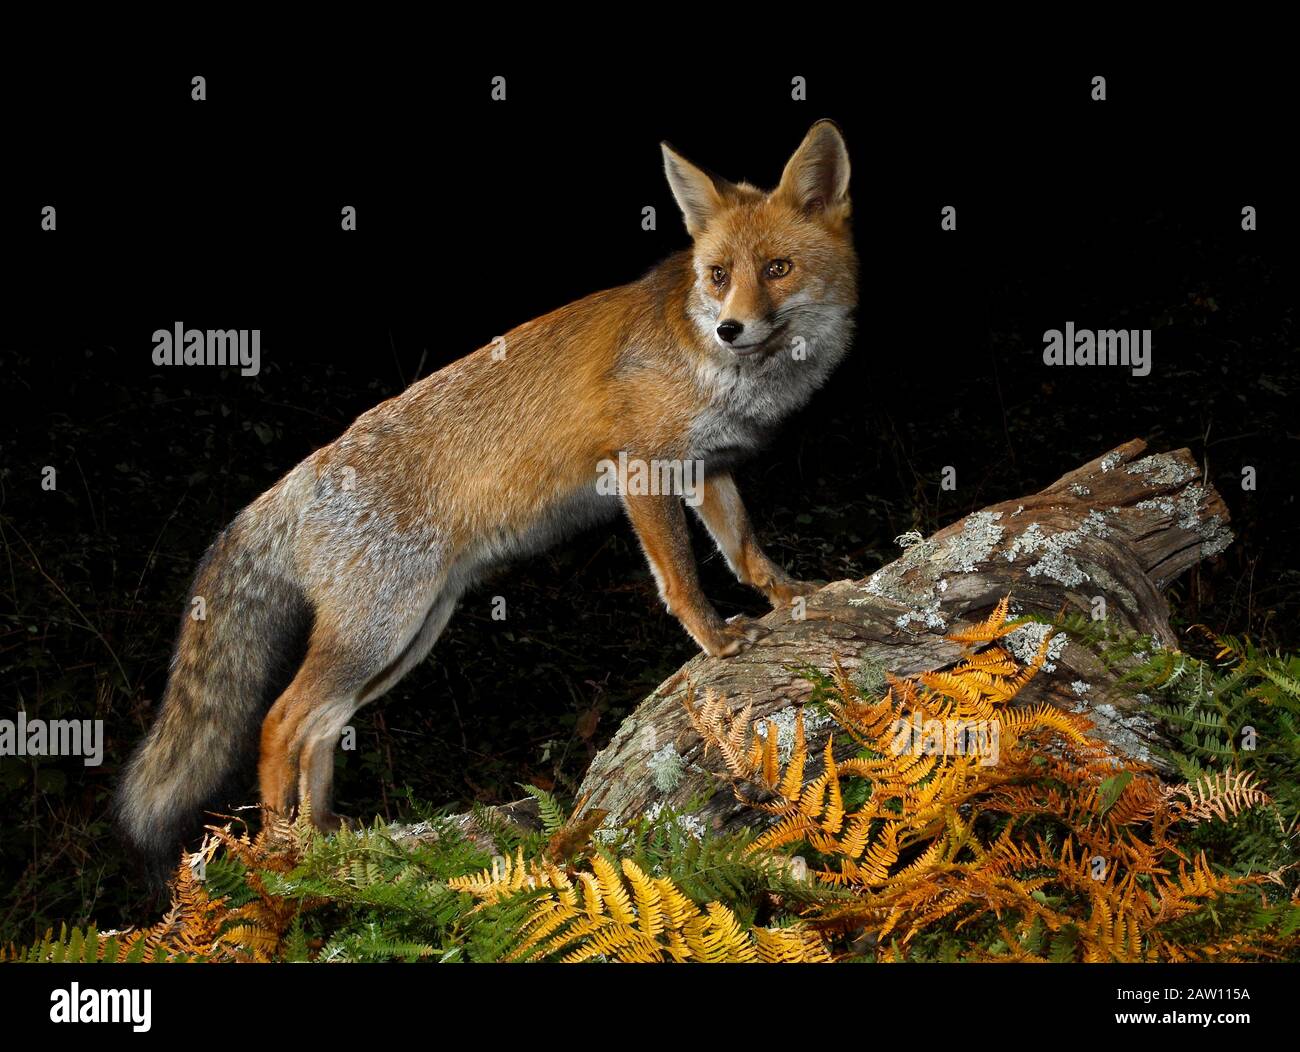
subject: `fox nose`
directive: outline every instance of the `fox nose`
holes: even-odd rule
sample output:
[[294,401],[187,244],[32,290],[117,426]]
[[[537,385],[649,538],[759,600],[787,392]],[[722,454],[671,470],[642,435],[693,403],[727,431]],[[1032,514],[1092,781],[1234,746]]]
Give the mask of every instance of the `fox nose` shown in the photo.
[[732,320],[724,320],[718,324],[716,331],[720,339],[727,343],[733,342],[743,331],[744,327],[742,323]]

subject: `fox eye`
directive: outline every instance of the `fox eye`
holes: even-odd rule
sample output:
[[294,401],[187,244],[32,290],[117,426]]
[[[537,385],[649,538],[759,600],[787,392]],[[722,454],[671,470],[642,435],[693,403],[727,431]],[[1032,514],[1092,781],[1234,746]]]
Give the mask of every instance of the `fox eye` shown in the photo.
[[777,259],[768,262],[765,268],[765,276],[771,279],[778,279],[787,276],[793,268],[793,262],[783,259]]
[[720,286],[726,282],[727,278],[727,273],[724,267],[718,266],[714,266],[711,270],[711,277],[714,284]]

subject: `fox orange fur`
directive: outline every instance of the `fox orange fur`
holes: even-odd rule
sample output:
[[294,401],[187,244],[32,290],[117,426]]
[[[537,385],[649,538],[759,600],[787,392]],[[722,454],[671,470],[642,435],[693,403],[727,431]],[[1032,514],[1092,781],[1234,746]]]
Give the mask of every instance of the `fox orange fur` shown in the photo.
[[324,829],[338,825],[330,809],[335,746],[357,708],[385,693],[429,653],[463,592],[496,563],[534,551],[572,531],[625,511],[640,541],[666,606],[708,655],[732,656],[757,635],[752,621],[724,621],[700,591],[681,494],[597,491],[598,466],[622,455],[639,462],[698,461],[704,476],[696,511],[737,577],[780,605],[810,590],[771,561],[759,547],[730,471],[736,462],[756,451],[785,416],[805,403],[847,351],[856,301],[856,260],[849,223],[849,155],[834,123],[815,123],[770,193],[712,176],[663,145],[665,172],[694,244],[629,285],[599,292],[518,327],[365,413],[335,442],[316,451],[243,510],[213,543],[197,571],[192,595],[204,597],[205,618],[184,617],[160,714],[126,770],[117,812],[130,841],[157,861],[172,860],[187,826],[226,784],[260,735],[259,779],[263,803],[284,813],[310,798],[313,818]]

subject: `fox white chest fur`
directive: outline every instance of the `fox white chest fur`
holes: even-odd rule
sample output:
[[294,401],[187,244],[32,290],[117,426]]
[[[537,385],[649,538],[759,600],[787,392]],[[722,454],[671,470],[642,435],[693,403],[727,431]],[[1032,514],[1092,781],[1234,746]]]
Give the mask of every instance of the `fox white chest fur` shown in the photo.
[[696,381],[706,402],[691,422],[689,456],[709,461],[722,455],[734,462],[760,451],[787,417],[804,407],[847,353],[853,332],[853,307],[834,304],[812,304],[803,307],[776,338],[777,346],[761,358],[707,360],[696,368]]

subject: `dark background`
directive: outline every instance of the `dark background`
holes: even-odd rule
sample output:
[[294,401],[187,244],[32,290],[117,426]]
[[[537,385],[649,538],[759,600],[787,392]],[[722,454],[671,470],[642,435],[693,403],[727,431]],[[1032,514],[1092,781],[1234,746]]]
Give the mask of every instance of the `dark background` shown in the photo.
[[[1293,138],[1294,84],[1266,67],[1092,63],[891,63],[884,43],[852,58],[805,49],[755,68],[647,55],[546,62],[499,57],[450,67],[382,60],[221,61],[43,69],[4,84],[15,105],[6,140],[15,165],[0,222],[7,308],[0,347],[0,717],[104,718],[109,753],[97,770],[72,759],[0,759],[0,942],[29,939],[52,923],[141,921],[153,910],[112,836],[105,808],[119,767],[153,715],[194,564],[214,534],[246,503],[368,407],[518,324],[585,294],[636,278],[688,240],[661,172],[660,139],[724,176],[771,186],[813,119],[837,119],[849,143],[861,279],[858,341],[833,382],[739,480],[768,551],[803,577],[863,576],[895,557],[898,533],[933,529],[983,505],[1040,489],[1079,464],[1134,436],[1158,450],[1189,446],[1229,504],[1238,541],[1171,588],[1176,629],[1197,623],[1291,649],[1297,644],[1296,208],[1286,141]],[[575,539],[471,592],[429,661],[356,719],[358,751],[340,755],[339,809],[358,816],[411,817],[432,807],[517,798],[522,781],[570,794],[590,759],[639,699],[694,651],[663,608],[628,527],[622,523]],[[1043,366],[1041,334],[1070,320],[1081,328],[1154,328],[1153,372]],[[180,321],[188,327],[262,329],[262,372],[153,366],[151,333]],[[704,585],[723,614],[763,611],[762,601],[734,583],[698,533]],[[1260,231],[1240,231],[1242,205],[1258,207]],[[1108,101],[1089,101],[1093,74],[1108,76]],[[957,206],[958,231],[940,232],[939,208]],[[58,232],[39,230],[42,205],[58,207]],[[190,101],[192,75],[208,77],[208,101]],[[358,207],[358,231],[340,231],[340,208]],[[808,102],[789,99],[793,75],[808,77]],[[490,101],[490,78],[507,76],[508,101]],[[58,491],[40,490],[42,466],[58,468]],[[490,620],[490,597],[508,600],[509,620]],[[1242,466],[1258,468],[1258,491],[1241,491]],[[943,466],[956,467],[957,491],[939,491]],[[643,206],[657,208],[658,229],[641,230]]]

